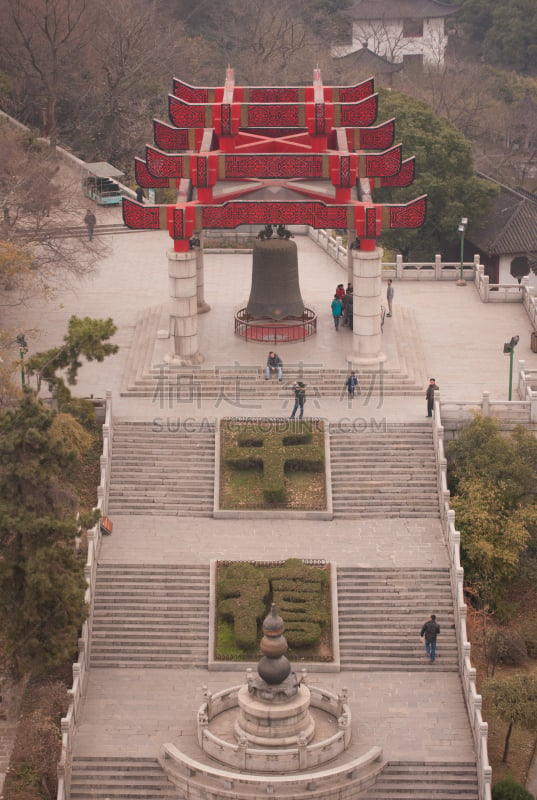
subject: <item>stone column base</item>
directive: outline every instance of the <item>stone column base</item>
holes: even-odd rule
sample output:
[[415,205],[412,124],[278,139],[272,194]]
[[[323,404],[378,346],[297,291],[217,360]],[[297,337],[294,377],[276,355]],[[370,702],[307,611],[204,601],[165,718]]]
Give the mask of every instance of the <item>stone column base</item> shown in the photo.
[[198,352],[189,356],[187,355],[180,355],[173,353],[166,354],[163,359],[165,363],[169,364],[171,366],[184,366],[197,365],[203,363],[205,357],[199,352]]
[[356,368],[365,367],[374,367],[383,363],[387,360],[387,355],[381,352],[369,356],[367,355],[358,355],[354,353],[348,354],[347,359],[349,371]]

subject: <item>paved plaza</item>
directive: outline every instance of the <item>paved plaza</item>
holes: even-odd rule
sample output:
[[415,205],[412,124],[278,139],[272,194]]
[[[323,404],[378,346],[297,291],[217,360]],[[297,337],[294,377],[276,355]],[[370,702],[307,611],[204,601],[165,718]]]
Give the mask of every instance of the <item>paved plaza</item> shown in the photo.
[[[385,322],[383,343],[388,369],[397,369],[403,356],[411,360],[423,382],[423,396],[356,398],[351,405],[345,396],[310,398],[305,412],[335,422],[346,419],[425,422],[425,390],[428,377],[435,376],[443,399],[479,402],[483,391],[489,391],[491,399],[507,399],[509,359],[503,353],[503,343],[520,334],[516,358],[537,367],[537,357],[530,349],[531,325],[521,304],[481,303],[474,286],[411,280],[395,282],[394,316]],[[224,520],[178,517],[125,516],[114,519],[114,535],[103,540],[100,562],[135,564],[206,564],[210,558],[268,560],[287,556],[321,558],[346,566],[397,567],[445,566],[449,564],[438,519],[300,521]],[[107,237],[107,253],[93,278],[62,292],[56,298],[13,313],[6,323],[26,332],[31,352],[60,343],[70,315],[113,318],[119,329],[114,340],[120,347],[119,353],[101,363],[82,367],[76,394],[102,396],[108,388],[113,394],[113,416],[122,419],[214,419],[224,416],[288,416],[289,402],[276,398],[252,404],[242,397],[244,405],[215,401],[169,408],[152,398],[119,397],[139,311],[168,302],[167,251],[172,244],[166,232],[145,232]],[[353,715],[353,754],[358,755],[375,745],[382,747],[384,758],[457,762],[472,759],[473,746],[458,673],[435,672],[434,665],[429,672],[352,672],[311,674],[311,682],[335,691],[347,686]],[[204,684],[215,691],[242,681],[242,673],[210,672],[200,669],[176,670],[90,669],[87,697],[78,731],[75,755],[156,756],[162,743],[171,741],[194,757],[200,757],[195,742],[195,714]],[[205,368],[239,365],[264,365],[269,347],[234,336],[233,313],[248,301],[251,275],[251,254],[206,254],[205,259],[205,298],[212,310],[199,318],[199,340]],[[345,370],[352,336],[345,327],[336,333],[331,320],[330,304],[336,284],[347,281],[347,273],[307,237],[297,237],[301,289],[305,304],[318,313],[318,334],[305,342],[276,347],[285,365],[296,362]],[[120,209],[98,209],[98,222],[120,222]],[[166,339],[154,343],[156,361],[170,346]]]

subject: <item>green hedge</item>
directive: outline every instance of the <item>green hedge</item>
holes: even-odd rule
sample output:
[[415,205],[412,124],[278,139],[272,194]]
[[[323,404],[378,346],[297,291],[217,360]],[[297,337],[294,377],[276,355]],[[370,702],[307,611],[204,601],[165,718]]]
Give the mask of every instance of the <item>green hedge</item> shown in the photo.
[[[217,588],[217,630],[220,619],[233,624],[234,643],[247,656],[257,652],[261,634],[261,623],[270,610],[270,606],[273,601],[285,624],[285,635],[291,649],[314,648],[318,646],[325,632],[330,630],[330,585],[328,568],[311,567],[296,559],[290,559],[280,566],[255,566],[249,563],[237,562],[227,566],[219,565]],[[220,656],[218,642],[216,657]]]
[[323,423],[293,423],[293,430],[289,433],[288,427],[278,423],[271,429],[270,424],[260,432],[258,422],[246,423],[236,423],[226,420],[222,425],[222,450],[223,478],[226,469],[239,472],[254,471],[261,474],[260,483],[263,500],[266,507],[285,505],[287,501],[286,484],[286,475],[299,472],[322,473],[325,469]]

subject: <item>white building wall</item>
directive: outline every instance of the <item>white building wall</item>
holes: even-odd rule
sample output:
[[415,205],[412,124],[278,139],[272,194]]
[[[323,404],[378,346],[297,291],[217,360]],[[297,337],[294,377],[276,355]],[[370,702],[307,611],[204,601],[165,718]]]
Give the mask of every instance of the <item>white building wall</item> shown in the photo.
[[[518,285],[518,280],[510,274],[511,263],[515,255],[501,255],[499,261],[499,277],[498,284]],[[530,271],[529,275],[535,279],[535,275]]]
[[404,55],[422,55],[424,63],[430,63],[439,64],[443,63],[448,38],[445,33],[444,18],[424,19],[422,36],[403,37],[403,20],[386,22],[381,20],[364,22],[353,22],[352,45],[347,47],[340,47],[336,50],[338,56],[346,55],[362,48],[366,42],[369,49],[392,62],[401,62]]

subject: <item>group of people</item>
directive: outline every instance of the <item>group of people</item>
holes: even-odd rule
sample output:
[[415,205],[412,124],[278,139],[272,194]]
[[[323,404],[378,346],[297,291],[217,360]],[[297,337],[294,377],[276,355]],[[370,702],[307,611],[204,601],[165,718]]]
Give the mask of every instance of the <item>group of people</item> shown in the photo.
[[[336,331],[338,331],[342,318],[343,324],[353,330],[353,286],[348,282],[346,290],[341,282],[337,287],[331,305],[331,310]],[[391,278],[387,284],[386,298],[388,308],[387,317],[391,317],[393,313],[394,288]]]
[[346,290],[341,282],[337,287],[331,305],[331,310],[336,331],[339,330],[339,323],[343,317],[343,325],[348,326],[352,331],[353,327],[353,286],[348,282]]

